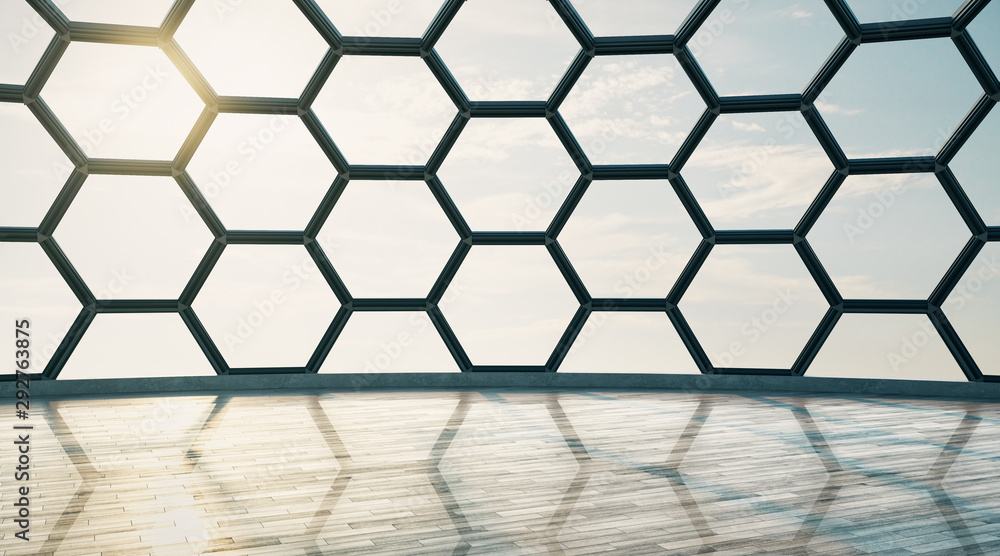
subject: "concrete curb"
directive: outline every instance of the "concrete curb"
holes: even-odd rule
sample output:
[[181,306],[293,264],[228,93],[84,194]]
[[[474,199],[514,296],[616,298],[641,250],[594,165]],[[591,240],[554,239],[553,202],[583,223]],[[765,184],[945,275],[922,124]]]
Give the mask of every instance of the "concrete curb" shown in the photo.
[[[31,397],[182,393],[212,394],[225,391],[254,390],[274,391],[279,390],[442,390],[508,388],[547,389],[614,389],[637,390],[652,389],[694,392],[731,391],[755,391],[775,393],[815,393],[936,397],[963,399],[1000,400],[1000,383],[808,377],[791,376],[629,374],[584,373],[477,372],[473,373],[416,373],[229,375],[216,376],[70,380],[33,380],[30,385]],[[15,382],[1,382],[0,394],[11,399],[16,388]]]

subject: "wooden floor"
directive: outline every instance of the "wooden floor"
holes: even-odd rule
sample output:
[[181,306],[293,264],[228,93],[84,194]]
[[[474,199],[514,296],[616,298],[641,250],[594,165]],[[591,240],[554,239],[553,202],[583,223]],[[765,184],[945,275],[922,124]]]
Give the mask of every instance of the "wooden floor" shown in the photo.
[[[631,554],[1000,554],[1000,404],[883,398],[674,393],[480,391],[476,392],[342,393],[35,400],[28,421],[15,420],[13,402],[0,404],[2,474],[0,478],[1,555],[162,554],[587,554],[608,551]],[[18,483],[13,477],[15,425],[31,424],[31,481]],[[16,487],[30,485],[30,542],[15,538]]]

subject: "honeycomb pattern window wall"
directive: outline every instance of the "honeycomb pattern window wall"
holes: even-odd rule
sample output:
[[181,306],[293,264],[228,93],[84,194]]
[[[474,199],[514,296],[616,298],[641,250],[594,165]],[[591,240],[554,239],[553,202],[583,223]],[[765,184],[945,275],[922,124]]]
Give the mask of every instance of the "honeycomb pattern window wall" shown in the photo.
[[669,0],[369,0],[78,2],[31,0],[3,3],[0,86],[0,323],[30,320],[34,378],[55,379],[269,373],[526,371],[762,374],[980,381],[1000,381],[1000,182],[996,169],[1000,130],[1000,2]]

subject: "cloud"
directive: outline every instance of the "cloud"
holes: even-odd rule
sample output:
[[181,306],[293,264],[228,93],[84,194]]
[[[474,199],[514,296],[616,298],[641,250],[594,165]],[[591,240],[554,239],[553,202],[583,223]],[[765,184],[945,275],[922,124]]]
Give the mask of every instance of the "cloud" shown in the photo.
[[831,103],[823,102],[818,100],[814,103],[821,113],[834,114],[843,114],[849,116],[859,114],[864,112],[864,110],[858,109],[851,109],[845,108],[840,105]]
[[775,13],[780,17],[796,20],[813,17],[814,13],[802,9],[799,4],[795,4],[787,8],[779,10]]
[[742,131],[751,131],[764,132],[767,130],[758,124],[754,123],[753,124],[749,124],[735,120],[731,122],[734,129]]
[[748,221],[758,226],[791,228],[818,193],[834,167],[819,147],[802,145],[774,146],[767,150],[762,147],[731,143],[720,147],[703,144],[681,172],[708,216],[715,226],[724,228],[746,226]]

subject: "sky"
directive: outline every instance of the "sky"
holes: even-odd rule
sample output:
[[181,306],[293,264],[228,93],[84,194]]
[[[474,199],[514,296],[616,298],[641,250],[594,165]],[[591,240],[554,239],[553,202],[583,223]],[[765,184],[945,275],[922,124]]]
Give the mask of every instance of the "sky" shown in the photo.
[[[932,174],[849,176],[807,237],[844,298],[926,299],[972,235]],[[95,296],[102,299],[176,299],[214,238],[171,177],[89,175],[53,235]],[[815,103],[849,158],[933,155],[983,93],[949,38],[861,45]],[[160,48],[72,42],[40,94],[89,157],[171,161],[205,106]],[[679,305],[714,366],[788,368],[829,307],[790,244],[715,247]],[[717,230],[792,228],[797,223],[835,168],[800,114],[785,112],[718,116],[680,173]],[[303,246],[228,246],[192,306],[231,367],[305,365],[340,305]],[[298,116],[223,114],[216,117],[186,169],[225,227],[234,230],[303,230],[338,174]],[[461,238],[423,181],[350,180],[316,239],[355,298],[425,297]],[[557,239],[593,297],[652,298],[667,295],[701,239],[668,180],[593,182]],[[543,365],[579,306],[549,254],[540,246],[474,246],[439,305],[475,365]],[[580,175],[552,128],[540,118],[473,119],[467,124],[436,175],[474,231],[545,231]],[[665,164],[671,161],[706,107],[673,55],[596,56],[558,110],[593,164]],[[338,62],[312,107],[349,164],[424,165],[458,112],[423,61],[415,57],[347,56]],[[723,0],[688,45],[719,95],[800,93],[844,35],[822,0]],[[299,97],[328,47],[292,2],[196,1],[174,37],[218,95]],[[546,100],[581,47],[549,4],[535,0],[466,1],[435,47],[470,100]],[[966,380],[925,315],[850,315],[842,317],[807,374],[829,376]],[[213,373],[178,314],[98,315],[59,378],[204,375]],[[665,313],[593,312],[559,370],[571,372],[697,373],[697,368]],[[0,226],[38,226],[73,167],[25,105],[0,102]],[[425,312],[355,312],[320,372],[454,372],[459,369]],[[32,321],[34,367],[40,373],[81,307],[37,244],[0,242],[0,317]],[[1000,374],[1000,351],[995,342],[1000,299],[1000,247],[987,244],[943,307],[985,373]],[[439,0],[317,0],[342,35],[420,37],[439,9]],[[690,0],[576,0],[573,4],[595,36],[672,34],[697,2]],[[0,1],[0,84],[25,84],[54,34],[23,0]],[[1000,141],[1000,110],[994,109],[950,165],[987,225],[1000,226],[1000,188],[989,160]],[[171,6],[168,0],[55,0],[70,20],[157,27]],[[947,16],[959,6],[959,0],[849,1],[862,23]],[[993,68],[1000,68],[1000,2],[992,2],[967,29]]]

